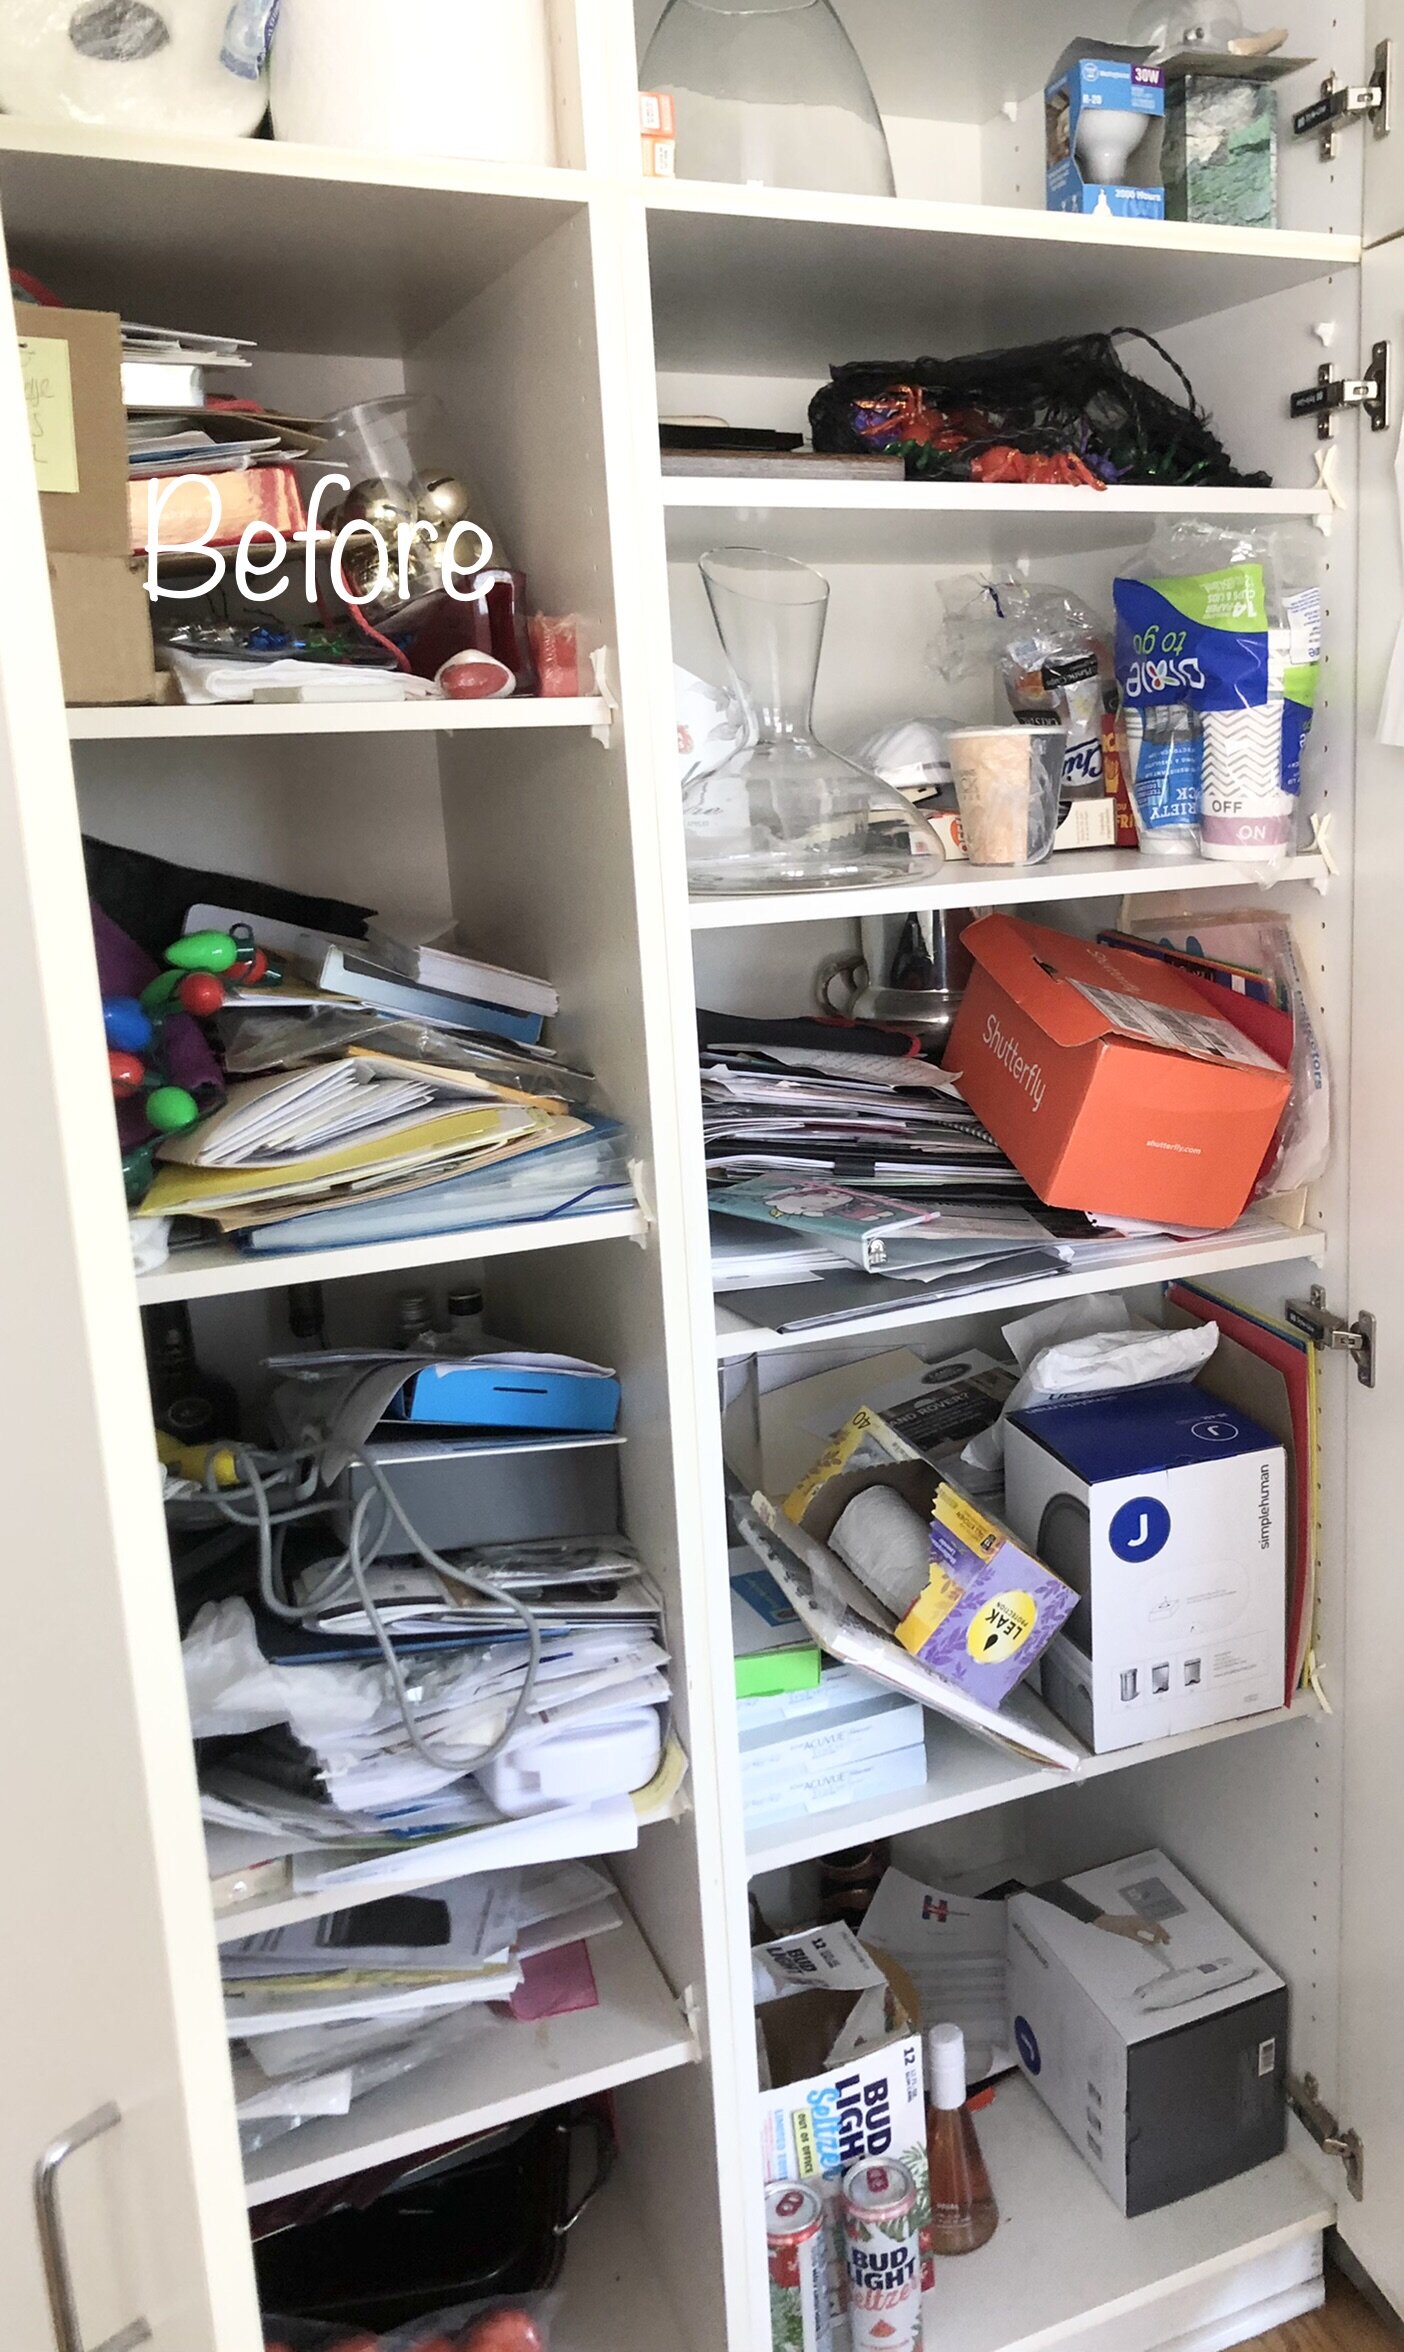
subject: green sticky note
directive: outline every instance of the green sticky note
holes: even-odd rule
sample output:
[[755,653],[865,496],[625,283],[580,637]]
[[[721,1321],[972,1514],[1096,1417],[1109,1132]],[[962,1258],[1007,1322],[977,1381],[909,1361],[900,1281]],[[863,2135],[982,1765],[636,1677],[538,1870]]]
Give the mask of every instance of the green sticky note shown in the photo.
[[736,1698],[743,1699],[771,1697],[818,1687],[821,1679],[822,1653],[817,1646],[803,1645],[792,1648],[765,1652],[735,1659]]

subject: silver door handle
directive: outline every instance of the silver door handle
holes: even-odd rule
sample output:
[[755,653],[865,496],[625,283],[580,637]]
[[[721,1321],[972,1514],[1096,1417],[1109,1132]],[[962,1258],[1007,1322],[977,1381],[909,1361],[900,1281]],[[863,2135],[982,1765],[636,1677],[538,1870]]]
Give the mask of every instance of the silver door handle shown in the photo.
[[[108,2103],[56,2138],[38,2159],[32,2183],[46,2285],[59,2352],[85,2352],[76,2306],[72,2276],[59,2202],[59,2175],[69,2157],[121,2123],[121,2112],[115,2103]],[[152,2332],[145,2318],[138,2318],[91,2352],[134,2352],[135,2347],[152,2342]]]

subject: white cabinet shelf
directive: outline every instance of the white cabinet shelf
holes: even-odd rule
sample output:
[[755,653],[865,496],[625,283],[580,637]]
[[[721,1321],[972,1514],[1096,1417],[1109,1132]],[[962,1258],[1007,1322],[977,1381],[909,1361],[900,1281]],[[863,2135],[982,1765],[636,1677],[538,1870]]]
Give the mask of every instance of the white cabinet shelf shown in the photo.
[[486,2017],[465,2035],[461,2048],[437,2064],[370,2093],[344,2116],[311,2123],[250,2159],[245,2169],[249,2203],[255,2205],[470,2134],[691,2063],[700,2055],[695,2037],[636,1925],[626,1913],[622,1926],[589,1942],[599,2006],[532,2025],[497,2016]]
[[[812,1330],[780,1331],[747,1323],[740,1314],[719,1304],[716,1310],[718,1361],[729,1362],[820,1347],[830,1350],[887,1341],[945,1322],[991,1311],[1004,1312],[1066,1298],[1107,1294],[1176,1281],[1209,1280],[1250,1267],[1321,1262],[1326,1250],[1326,1237],[1318,1232],[1285,1233],[1234,1240],[1233,1235],[1148,1249],[1145,1258],[1121,1265],[1041,1278],[887,1311]],[[799,1302],[814,1285],[795,1286]]]
[[406,1240],[258,1256],[244,1256],[228,1243],[213,1243],[177,1252],[166,1266],[138,1278],[138,1293],[141,1304],[229,1296],[314,1281],[329,1281],[382,1272],[456,1263],[626,1238],[641,1239],[648,1229],[641,1211],[633,1210],[476,1228]]
[[331,705],[239,704],[174,707],[146,706],[71,707],[67,713],[70,740],[76,743],[132,741],[178,744],[217,738],[261,739],[287,736],[400,735],[529,733],[538,730],[583,729],[609,725],[611,709],[603,697],[543,698],[465,703],[446,701]]
[[914,200],[846,197],[679,181],[646,184],[659,364],[669,370],[715,370],[725,355],[740,372],[825,376],[832,361],[871,356],[903,358],[929,348],[936,332],[943,351],[978,350],[1003,341],[1102,331],[1125,320],[1156,333],[1358,265],[1363,245],[1356,236],[1083,218],[1020,208]]
[[1105,490],[1024,486],[775,477],[666,475],[662,487],[670,560],[692,562],[725,539],[747,541],[761,530],[767,549],[811,562],[886,564],[964,561],[1029,552],[1034,546],[1062,556],[1134,545],[1146,538],[1157,518],[1319,518],[1332,511],[1326,491],[1285,489],[1246,491],[1121,487]]
[[1038,867],[977,867],[967,862],[946,861],[934,883],[765,894],[695,897],[690,904],[694,932],[746,929],[902,912],[918,907],[1025,906],[1136,895],[1233,889],[1250,892],[1264,881],[1326,883],[1329,869],[1318,852],[1290,858],[1266,876],[1255,869],[1203,859],[1181,860],[1146,857],[1132,849],[1058,853]]
[[[1205,2281],[1225,2282],[1230,2272],[1313,2236],[1334,2220],[1334,2206],[1290,2153],[1212,2190],[1127,2223],[1035,2094],[1019,2079],[1009,2079],[977,2122],[1002,2221],[996,2235],[981,2252],[937,2266],[937,2286],[927,2305],[927,2340],[968,2352],[1052,2352],[1057,2345],[1133,2347],[1169,2339],[1137,2324],[1152,2317],[1149,2308]],[[1188,2344],[1232,2341],[1232,2336],[1184,2336],[1176,2326],[1174,2340]]]
[[[1148,1743],[1136,1748],[1096,1757],[1086,1752],[1074,1772],[1046,1769],[1006,1754],[933,1712],[926,1718],[927,1783],[895,1796],[795,1819],[747,1834],[748,1865],[752,1877],[876,1839],[888,1839],[1031,1797],[1191,1752],[1198,1748],[1319,1716],[1321,1706],[1312,1693],[1301,1693],[1290,1708]],[[1067,1738],[1066,1730],[1037,1702],[1050,1731]]]

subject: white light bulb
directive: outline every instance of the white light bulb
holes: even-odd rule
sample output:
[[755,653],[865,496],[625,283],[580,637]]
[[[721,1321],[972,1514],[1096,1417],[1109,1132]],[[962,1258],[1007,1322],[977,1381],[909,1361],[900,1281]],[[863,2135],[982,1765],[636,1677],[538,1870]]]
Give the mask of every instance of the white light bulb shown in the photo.
[[1117,184],[1123,180],[1128,162],[1149,128],[1150,117],[1145,113],[1119,108],[1090,108],[1083,111],[1078,127],[1076,142],[1077,156],[1085,178],[1093,185]]

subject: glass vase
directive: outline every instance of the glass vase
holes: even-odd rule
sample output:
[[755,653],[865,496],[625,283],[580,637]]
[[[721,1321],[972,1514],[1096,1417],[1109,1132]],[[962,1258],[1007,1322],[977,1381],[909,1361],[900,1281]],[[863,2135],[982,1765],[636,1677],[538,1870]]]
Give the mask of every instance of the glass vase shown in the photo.
[[672,94],[676,108],[677,172],[680,177],[886,196],[895,193],[890,155],[878,108],[860,60],[829,0],[671,0],[642,64],[642,88]]
[[705,555],[699,568],[747,722],[747,744],[721,768],[684,788],[684,806],[690,886],[695,893],[797,890],[934,880],[944,860],[939,838],[898,791],[817,740],[812,728],[812,709],[829,599],[829,584],[810,567],[782,556],[748,548],[724,548]]

